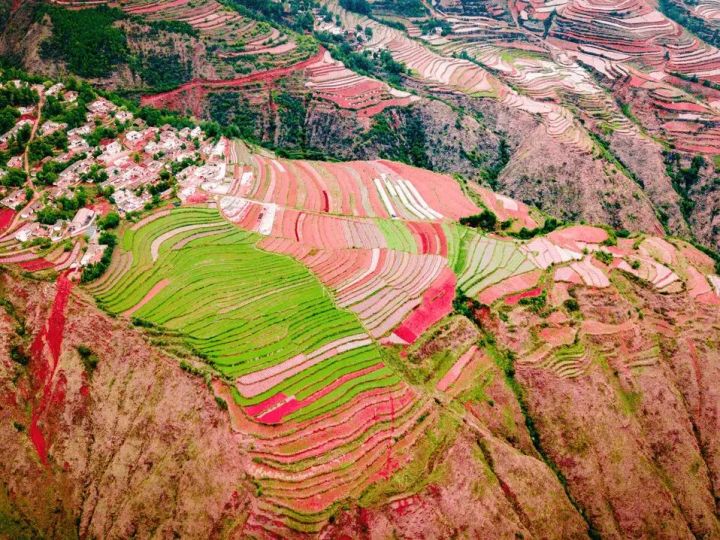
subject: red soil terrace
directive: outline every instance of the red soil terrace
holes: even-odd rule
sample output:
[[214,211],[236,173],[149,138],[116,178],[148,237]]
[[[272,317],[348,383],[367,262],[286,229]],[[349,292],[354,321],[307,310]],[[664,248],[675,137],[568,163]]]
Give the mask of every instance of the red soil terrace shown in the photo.
[[454,273],[449,268],[445,268],[423,296],[422,304],[393,332],[399,337],[408,343],[412,343],[429,328],[452,311],[452,304],[455,293],[456,278]]

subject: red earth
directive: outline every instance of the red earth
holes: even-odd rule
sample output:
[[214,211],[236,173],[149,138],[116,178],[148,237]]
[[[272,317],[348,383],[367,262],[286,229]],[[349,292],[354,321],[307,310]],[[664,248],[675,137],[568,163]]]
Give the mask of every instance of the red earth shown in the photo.
[[88,204],[86,207],[90,209],[103,216],[107,215],[112,209],[112,205],[108,201],[104,199],[98,199],[92,204]]
[[30,272],[34,272],[48,269],[53,267],[55,265],[53,263],[43,258],[39,258],[28,261],[24,261],[17,264],[25,270]]
[[10,209],[2,209],[0,212],[0,231],[6,229],[12,222],[16,214],[16,212]]
[[48,447],[46,439],[40,427],[39,423],[47,409],[54,403],[63,403],[66,382],[63,373],[54,381],[55,372],[59,361],[65,323],[65,310],[73,284],[68,278],[66,273],[58,277],[56,285],[56,293],[50,313],[45,325],[36,336],[31,347],[31,367],[36,391],[41,392],[39,398],[32,411],[29,435],[42,463],[48,465],[47,457]]
[[525,298],[532,298],[540,296],[542,293],[542,289],[538,288],[533,288],[533,289],[516,294],[509,296],[505,299],[506,304],[511,305],[515,305],[521,300]]
[[449,268],[445,268],[424,294],[422,304],[393,332],[408,343],[413,343],[420,335],[437,322],[452,311],[452,304],[455,293],[456,276]]

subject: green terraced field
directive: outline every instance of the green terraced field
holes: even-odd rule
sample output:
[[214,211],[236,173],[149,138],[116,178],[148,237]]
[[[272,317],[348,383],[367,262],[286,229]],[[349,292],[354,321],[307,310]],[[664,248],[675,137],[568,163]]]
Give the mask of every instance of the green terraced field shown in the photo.
[[376,221],[386,240],[389,249],[394,249],[400,251],[404,251],[413,253],[417,253],[417,245],[406,223],[398,220],[382,219],[377,219]]
[[464,264],[464,260],[461,261],[461,249],[464,244],[464,238],[466,234],[470,234],[469,229],[455,223],[450,223],[444,222],[442,225],[446,237],[448,253],[447,255],[449,267],[457,274],[462,271],[462,264]]
[[[134,307],[146,297],[156,284],[166,280],[168,284],[132,315],[173,332],[179,332],[225,376],[233,378],[277,364],[298,354],[310,352],[340,337],[364,333],[364,329],[354,314],[336,307],[329,294],[309,270],[292,258],[263,251],[257,248],[258,235],[242,231],[225,221],[212,209],[182,208],[148,223],[137,230],[126,232],[119,247],[118,261],[124,249],[132,253],[132,265],[106,290],[98,289],[98,298],[104,308],[113,313],[122,313]],[[241,405],[256,403],[280,391],[302,399],[323,388],[344,375],[381,362],[377,346],[372,344],[333,357],[297,374],[264,393],[247,400],[238,395]],[[384,367],[377,371],[348,381],[322,399],[294,414],[301,417],[318,414],[347,400],[361,388],[395,384],[399,380]]]
[[533,270],[535,266],[518,248],[516,244],[510,241],[501,241],[482,236],[468,230],[460,239],[460,246],[457,253],[454,257],[455,262],[453,266],[454,270],[458,276],[458,287],[469,296],[475,296],[484,289],[509,277]]

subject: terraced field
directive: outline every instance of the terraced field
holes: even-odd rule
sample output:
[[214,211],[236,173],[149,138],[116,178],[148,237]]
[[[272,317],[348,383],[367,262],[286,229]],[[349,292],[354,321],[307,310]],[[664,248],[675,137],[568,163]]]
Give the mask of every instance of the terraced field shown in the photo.
[[258,154],[253,156],[251,164],[254,173],[238,185],[234,195],[263,202],[310,212],[362,217],[396,218],[406,220],[440,220],[444,218],[457,219],[477,211],[477,207],[464,196],[459,185],[446,176],[398,163],[382,160],[369,162],[361,161],[338,163],[267,158]]
[[[413,468],[426,431],[438,423],[433,397],[442,392],[450,400],[478,391],[476,369],[492,353],[470,341],[454,354],[440,357],[434,371],[424,378],[408,377],[414,366],[404,359],[420,350],[458,316],[450,317],[458,291],[479,301],[487,312],[528,319],[531,331],[511,335],[519,369],[546,371],[559,378],[582,378],[600,357],[616,359],[603,340],[610,340],[627,353],[627,370],[653,366],[660,352],[646,343],[653,337],[631,335],[632,321],[610,323],[564,315],[571,286],[597,295],[613,289],[613,280],[633,279],[656,292],[690,295],[697,304],[720,305],[720,278],[712,274],[712,260],[685,243],[649,237],[611,239],[606,229],[584,225],[564,227],[526,241],[461,226],[456,219],[480,211],[453,178],[386,161],[335,163],[281,159],[253,153],[241,143],[224,140],[216,147],[224,152],[227,177],[215,183],[192,183],[195,204],[157,209],[135,223],[125,225],[108,271],[88,288],[105,310],[134,322],[155,343],[185,362],[186,368],[209,374],[218,403],[226,404],[242,450],[243,466],[261,494],[244,524],[244,534],[265,537],[296,531],[319,533],[345,499],[358,498],[406,467]],[[517,202],[478,187],[476,199],[502,217],[536,228],[540,214]],[[48,267],[28,254],[26,270],[42,272]]]
[[[63,480],[80,475],[74,434],[84,429],[102,473],[119,485],[142,464],[151,477],[168,462],[202,470],[200,475],[164,474],[180,487],[197,478],[226,481],[216,506],[175,504],[173,520],[151,525],[157,536],[175,535],[175,521],[215,521],[210,534],[235,538],[377,538],[649,536],[716,537],[717,484],[715,386],[720,344],[720,256],[690,244],[700,194],[713,195],[712,179],[720,172],[720,131],[720,51],[670,18],[663,5],[641,0],[415,0],[423,17],[394,12],[392,1],[370,0],[371,18],[343,8],[339,0],[270,3],[182,0],[52,0],[73,10],[106,3],[149,21],[177,21],[173,41],[208,72],[176,89],[140,98],[140,104],[193,111],[197,117],[227,107],[225,119],[240,129],[247,110],[263,102],[263,126],[277,135],[265,148],[230,138],[247,131],[203,122],[197,129],[157,125],[152,112],[121,109],[68,133],[68,154],[29,162],[30,146],[8,158],[28,170],[24,194],[16,172],[1,171],[4,210],[0,210],[0,327],[0,341],[10,354],[2,391],[3,440],[31,450],[30,468]],[[383,159],[336,162],[280,157],[298,154],[281,142],[292,122],[309,156],[321,128],[338,134],[331,144],[367,144],[365,156],[423,153],[434,172]],[[157,389],[179,388],[139,444],[116,427],[127,419],[102,409],[117,396],[143,404],[140,420],[153,415]],[[133,535],[142,512],[111,508],[74,524],[80,537]],[[101,187],[85,180],[98,172],[48,176],[45,163],[67,164],[80,145],[97,158],[121,150]],[[128,445],[162,444],[191,425],[204,434],[196,440],[174,442],[159,460],[154,449],[119,473]],[[53,104],[50,83],[36,86],[45,106],[18,107],[12,118],[63,130],[43,107]],[[113,349],[163,362],[163,377],[150,375],[136,389],[123,381],[142,371]],[[687,9],[707,21],[720,21],[720,0],[698,0]],[[554,199],[581,206],[598,184],[598,205],[556,216]],[[127,179],[124,195],[160,192],[139,206],[122,205],[120,176]],[[229,460],[197,463],[187,458],[200,447],[217,450]],[[372,153],[396,130],[402,153]],[[51,212],[72,204],[76,214],[41,228]],[[92,470],[83,489],[108,502]],[[451,175],[459,155],[478,175]],[[138,131],[112,135],[123,117]],[[56,201],[66,188],[79,195],[81,185],[88,196]],[[135,180],[134,174],[156,169],[159,180]],[[4,469],[19,477],[20,461],[11,456]],[[387,72],[401,91],[372,77]],[[146,490],[181,499],[149,481]],[[87,223],[82,235],[65,225],[66,221]],[[55,301],[43,318],[51,286],[55,278]],[[7,100],[22,92],[16,83],[4,89]],[[88,221],[81,207],[105,209]],[[526,203],[492,191],[487,185],[507,190]],[[264,23],[249,17],[275,10]],[[657,524],[642,512],[656,507]],[[103,135],[98,151],[87,141]],[[708,210],[710,228],[720,213]],[[67,101],[85,99],[73,90]],[[112,199],[105,187],[118,184]]]
[[92,7],[103,4],[119,8],[131,15],[140,16],[151,21],[175,21],[186,23],[196,30],[209,49],[213,51],[212,58],[217,69],[221,72],[227,72],[228,63],[244,58],[264,58],[271,64],[276,66],[293,64],[307,57],[306,51],[299,49],[294,38],[267,24],[243,17],[238,11],[214,0],[199,3],[188,0],[132,0],[114,1],[54,0],[54,3],[75,8],[82,6]]
[[455,268],[459,275],[458,287],[470,296],[476,296],[484,289],[515,275],[519,275],[537,269],[536,265],[532,263],[516,244],[510,241],[501,241],[478,235],[468,231],[462,238],[458,257]]
[[[180,209],[160,217],[136,230],[128,230],[122,240],[122,249],[132,254],[132,263],[124,272],[96,285],[93,289],[102,303],[110,312],[123,313],[146,301],[133,315],[170,331],[182,332],[191,344],[228,378],[234,378],[278,364],[289,358],[320,349],[343,337],[363,334],[363,329],[351,313],[336,309],[321,286],[304,267],[288,258],[271,254],[255,248],[258,236],[238,230],[220,218],[216,210]],[[369,366],[379,361],[378,352],[366,344],[354,350],[350,358],[338,357],[339,365]],[[256,394],[245,405],[262,400],[265,394]],[[283,386],[290,394],[299,391],[299,386]],[[315,387],[311,385],[305,390],[309,395]],[[155,289],[158,283],[166,283],[160,290]]]
[[459,52],[473,51],[472,42],[460,41],[458,46],[448,45],[448,39],[442,38],[428,40],[434,47],[411,38],[401,31],[355,13],[343,10],[335,0],[329,0],[325,3],[339,18],[344,29],[350,29],[358,26],[371,28],[373,33],[367,44],[369,50],[388,50],[396,60],[405,64],[417,78],[432,86],[448,91],[460,92],[477,97],[491,97],[510,107],[534,114],[539,114],[543,119],[547,133],[558,140],[572,145],[583,151],[592,151],[592,141],[575,120],[569,110],[552,102],[519,92],[476,62],[458,56]]
[[308,78],[306,85],[316,96],[329,101],[341,108],[355,110],[362,117],[370,117],[390,107],[404,106],[419,100],[420,98],[403,91],[397,90],[380,81],[365,76],[359,75],[347,68],[340,62],[333,59],[329,52],[325,51],[322,59],[306,67],[305,72]]
[[[358,500],[388,480],[415,474],[427,432],[439,426],[437,398],[462,401],[482,390],[482,365],[494,352],[470,337],[455,353],[431,357],[436,362],[424,379],[408,375],[418,366],[405,358],[417,354],[462,316],[451,316],[458,291],[480,301],[488,313],[505,315],[505,321],[526,321],[527,331],[507,330],[519,370],[540,370],[558,378],[582,378],[601,359],[622,363],[623,369],[640,370],[654,366],[661,353],[653,334],[639,335],[633,323],[639,316],[632,311],[614,322],[565,315],[570,286],[592,297],[613,289],[613,281],[631,278],[665,294],[687,294],[698,304],[720,305],[719,278],[712,274],[712,260],[685,243],[655,238],[618,239],[609,246],[607,230],[584,225],[564,227],[526,242],[461,226],[451,216],[462,215],[462,209],[479,210],[462,193],[454,179],[386,162],[325,163],[274,159],[249,153],[241,144],[224,144],[232,196],[196,189],[210,205],[160,208],[123,229],[108,272],[87,287],[104,309],[139,326],[151,342],[179,358],[190,371],[207,374],[218,403],[229,412],[243,466],[258,493],[243,526],[243,535],[263,537],[286,536],[289,531],[320,534],[347,498]],[[485,191],[478,194],[493,207],[529,224],[528,208]],[[406,217],[385,214],[379,184]],[[45,265],[35,263],[28,271],[44,272]],[[411,496],[415,491],[409,486],[399,496]]]
[[[447,55],[466,54],[496,72],[500,79],[537,100],[551,100],[567,107],[555,109],[548,118],[548,130],[554,133],[566,132],[578,108],[601,125],[604,131],[620,132],[641,140],[644,135],[632,124],[638,120],[626,117],[592,72],[600,73],[606,81],[612,81],[611,90],[626,99],[627,93],[640,89],[646,92],[649,107],[658,122],[642,119],[643,127],[672,142],[678,150],[715,154],[720,150],[717,144],[717,102],[720,95],[711,88],[718,77],[720,54],[717,48],[702,41],[659,11],[654,4],[632,0],[620,1],[551,1],[511,2],[481,16],[456,16],[450,6],[440,7],[436,15],[445,18],[453,31],[446,37],[430,36],[427,41]],[[710,1],[692,7],[698,16],[712,20],[714,5]],[[520,24],[508,23],[508,15]]]
[[[248,467],[258,479],[269,499],[289,513],[319,514],[319,522],[341,494],[366,486],[377,474],[388,474],[388,452],[402,456],[402,448],[388,450],[387,437],[407,435],[409,442],[420,427],[416,421],[424,406],[394,372],[384,365],[380,350],[353,312],[336,306],[330,295],[309,270],[291,258],[257,248],[258,235],[240,230],[220,217],[215,209],[184,208],[157,213],[125,231],[111,272],[90,288],[106,310],[149,324],[170,340],[179,335],[220,374],[227,385],[216,386],[217,393],[231,399],[236,421],[242,423],[244,432],[257,437]],[[349,413],[356,419],[365,414],[364,423],[349,424],[338,420]],[[342,464],[331,458],[336,447],[345,450]],[[368,467],[347,470],[344,465],[358,459]],[[334,429],[338,438],[327,440],[322,434]],[[306,518],[299,526],[312,528],[312,518]]]

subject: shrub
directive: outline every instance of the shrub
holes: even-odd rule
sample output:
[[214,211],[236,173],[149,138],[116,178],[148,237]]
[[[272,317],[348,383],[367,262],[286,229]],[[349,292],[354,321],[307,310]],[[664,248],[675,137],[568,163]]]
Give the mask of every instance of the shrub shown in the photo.
[[135,326],[146,328],[152,328],[156,326],[151,322],[140,318],[134,317],[131,320],[132,324]]
[[105,230],[99,237],[99,243],[108,246],[99,262],[87,266],[84,270],[81,279],[82,283],[87,283],[96,279],[103,275],[111,261],[114,248],[117,243],[117,237],[113,234]]
[[115,228],[119,225],[120,221],[120,217],[118,213],[113,211],[109,213],[105,216],[98,220],[98,226],[102,229],[106,230]]
[[344,9],[365,15],[370,15],[372,12],[372,8],[370,4],[367,0],[340,0],[340,4]]
[[599,250],[594,253],[595,258],[601,262],[607,265],[611,264],[613,260],[613,255],[610,253],[606,251]]
[[562,222],[553,217],[548,217],[545,221],[542,227],[540,227],[533,229],[527,229],[526,227],[522,227],[517,233],[510,233],[511,236],[525,240],[533,238],[538,235],[552,232],[562,225]]
[[218,406],[221,410],[228,410],[228,405],[226,401],[222,398],[218,396],[215,396],[215,400]]
[[[9,107],[30,106],[38,102],[39,96],[36,91],[29,86],[23,86],[16,88],[13,84],[0,89],[0,108],[14,116],[19,114],[13,109],[6,109]],[[14,78],[8,74],[7,78]]]
[[108,179],[108,175],[105,169],[100,165],[94,162],[86,172],[81,174],[80,179],[84,182],[94,183],[96,184],[104,182]]
[[88,375],[92,375],[99,363],[99,359],[97,355],[88,347],[84,345],[79,345],[76,349],[80,356],[81,361],[85,370]]
[[486,209],[481,213],[459,219],[461,224],[491,232],[495,231],[497,224],[497,216],[491,211]]
[[10,130],[15,124],[17,119],[20,115],[16,108],[8,106],[1,110],[0,111],[0,133],[4,133]]
[[10,351],[10,356],[13,361],[23,366],[27,366],[29,364],[30,360],[29,356],[25,352],[22,346],[16,344],[11,346]]
[[116,138],[118,134],[116,130],[110,127],[100,126],[88,134],[85,138],[90,146],[98,146],[103,139],[112,139]]
[[447,36],[452,32],[452,28],[449,22],[443,19],[428,19],[420,24],[420,27],[423,33],[427,34],[433,31],[438,28],[441,30],[441,36]]
[[547,296],[546,291],[543,290],[540,295],[534,297],[522,298],[519,302],[519,304],[528,307],[533,313],[538,313],[546,306],[547,302]]
[[617,239],[615,235],[613,234],[614,235],[609,235],[607,239],[604,240],[601,244],[601,245],[606,246],[616,246],[617,244]]
[[87,195],[84,188],[80,187],[75,192],[72,198],[63,196],[56,199],[54,205],[47,205],[37,212],[37,221],[42,224],[51,225],[62,219],[71,219],[79,208],[84,207],[87,201]]
[[9,168],[4,176],[0,180],[0,185],[7,187],[19,187],[25,184],[27,177],[24,171],[20,169],[13,168]]

